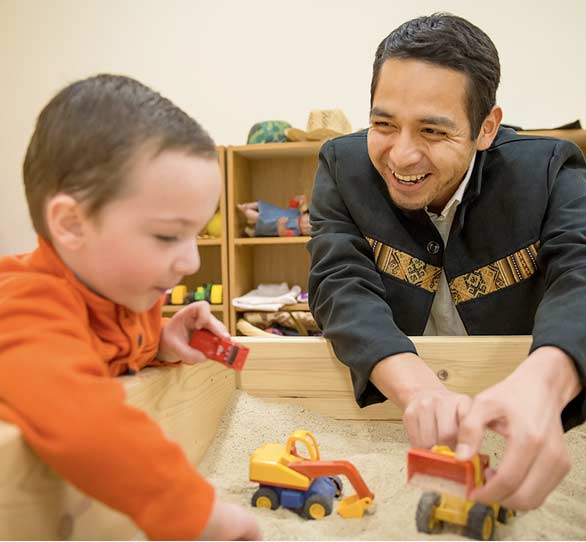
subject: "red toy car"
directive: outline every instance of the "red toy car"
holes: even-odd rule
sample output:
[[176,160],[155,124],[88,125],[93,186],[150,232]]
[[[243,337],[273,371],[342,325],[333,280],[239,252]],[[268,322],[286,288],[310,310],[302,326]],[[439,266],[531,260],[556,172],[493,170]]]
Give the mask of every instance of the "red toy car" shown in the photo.
[[190,340],[190,346],[202,352],[208,358],[219,362],[237,371],[241,371],[244,365],[247,356],[249,352],[249,348],[227,339],[220,337],[205,329],[201,329],[193,333]]

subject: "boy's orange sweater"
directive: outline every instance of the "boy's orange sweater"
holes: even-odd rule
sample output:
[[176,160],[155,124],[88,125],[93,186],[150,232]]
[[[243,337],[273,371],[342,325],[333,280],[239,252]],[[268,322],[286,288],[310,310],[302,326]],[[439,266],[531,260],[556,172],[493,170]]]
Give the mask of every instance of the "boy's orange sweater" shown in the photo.
[[123,385],[113,377],[129,369],[138,370],[147,365],[155,365],[162,322],[160,302],[146,313],[134,313],[93,293],[78,281],[49,244],[40,238],[38,247],[33,253],[0,258],[0,417],[17,425],[30,445],[44,461],[63,477],[85,493],[126,514],[152,539],[195,539],[201,532],[209,519],[215,491],[193,468],[178,445],[167,439],[157,424],[143,412],[126,404]]

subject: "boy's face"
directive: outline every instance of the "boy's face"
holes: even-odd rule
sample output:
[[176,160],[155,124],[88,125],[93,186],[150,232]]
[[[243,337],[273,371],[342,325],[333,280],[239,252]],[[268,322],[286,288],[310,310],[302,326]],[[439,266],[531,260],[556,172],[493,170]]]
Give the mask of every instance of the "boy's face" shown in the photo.
[[141,152],[126,178],[129,188],[126,194],[106,205],[96,218],[85,219],[83,245],[75,258],[74,272],[83,283],[102,296],[137,312],[150,309],[167,289],[179,283],[182,277],[196,272],[201,264],[195,238],[215,212],[221,189],[221,176],[217,161],[193,156],[180,151],[165,151],[154,157]]

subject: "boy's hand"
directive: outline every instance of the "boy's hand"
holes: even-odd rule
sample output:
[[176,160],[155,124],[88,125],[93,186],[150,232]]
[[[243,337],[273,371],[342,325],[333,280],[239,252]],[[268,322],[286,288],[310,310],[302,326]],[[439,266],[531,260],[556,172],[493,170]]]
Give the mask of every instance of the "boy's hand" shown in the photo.
[[473,401],[470,411],[461,422],[458,438],[457,455],[459,459],[468,459],[479,450],[484,433],[487,428],[504,436],[506,440],[506,450],[497,471],[483,487],[472,492],[469,498],[486,503],[498,502],[514,510],[529,510],[539,507],[570,470],[570,461],[560,417],[563,408],[580,390],[579,380],[572,360],[562,351],[554,347],[543,347],[536,350],[506,379],[477,395]]
[[188,345],[192,332],[204,328],[219,336],[230,339],[230,335],[222,322],[212,315],[208,303],[204,301],[198,301],[190,304],[176,313],[162,330],[157,357],[158,360],[171,363],[181,361],[188,364],[193,364],[203,362],[207,359],[204,354]]
[[224,502],[216,500],[208,523],[204,530],[200,536],[200,540],[262,540],[262,535],[259,527],[254,517],[249,511],[238,505]]

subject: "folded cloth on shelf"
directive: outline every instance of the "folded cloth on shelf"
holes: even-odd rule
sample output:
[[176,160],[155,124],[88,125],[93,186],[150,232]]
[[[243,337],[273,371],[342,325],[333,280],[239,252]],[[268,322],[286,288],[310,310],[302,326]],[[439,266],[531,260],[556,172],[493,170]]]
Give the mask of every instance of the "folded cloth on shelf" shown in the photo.
[[284,282],[279,284],[259,284],[257,288],[240,297],[235,298],[231,301],[233,306],[240,309],[247,309],[259,311],[277,311],[284,305],[292,304],[296,303],[297,295],[301,292],[301,288],[295,284],[290,290],[287,283]]
[[317,332],[319,329],[312,315],[309,311],[303,311],[253,312],[243,312],[243,318],[255,326],[261,329],[265,329],[276,324],[296,330],[302,335],[307,335],[311,332]]

